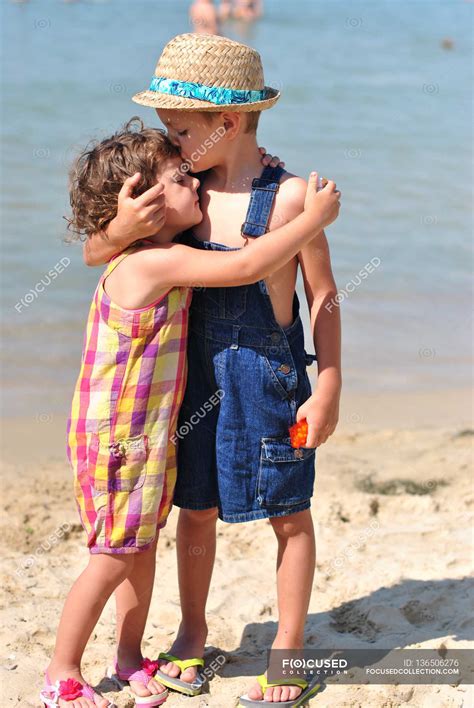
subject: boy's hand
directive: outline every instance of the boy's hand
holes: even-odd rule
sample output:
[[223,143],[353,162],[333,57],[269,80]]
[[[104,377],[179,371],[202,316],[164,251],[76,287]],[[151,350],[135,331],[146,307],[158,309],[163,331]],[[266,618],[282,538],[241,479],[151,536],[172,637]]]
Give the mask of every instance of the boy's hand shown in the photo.
[[304,207],[304,211],[317,221],[323,220],[321,227],[323,229],[334,221],[339,214],[341,193],[336,188],[335,182],[329,180],[324,188],[318,190],[318,173],[312,172],[309,177]]
[[308,426],[308,432],[305,447],[311,448],[317,447],[326,442],[329,437],[335,430],[338,422],[339,412],[339,391],[328,392],[316,389],[312,395],[297,411],[296,421],[306,418]]
[[259,147],[259,151],[262,156],[261,162],[265,166],[277,167],[278,166],[284,168],[286,162],[280,161],[279,156],[273,156],[267,153],[265,147]]
[[116,217],[111,221],[107,230],[107,234],[110,241],[122,250],[137,240],[156,234],[162,227],[165,221],[166,215],[165,199],[162,184],[158,183],[136,198],[133,197],[133,191],[140,179],[140,173],[136,173],[131,177],[126,179],[118,196],[118,208]]

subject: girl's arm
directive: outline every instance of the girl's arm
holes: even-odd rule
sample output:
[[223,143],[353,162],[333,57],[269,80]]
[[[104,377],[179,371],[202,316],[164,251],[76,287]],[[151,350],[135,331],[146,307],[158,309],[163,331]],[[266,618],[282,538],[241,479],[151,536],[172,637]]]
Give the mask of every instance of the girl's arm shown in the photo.
[[173,243],[158,248],[142,250],[139,261],[135,261],[140,271],[140,276],[147,279],[161,290],[175,286],[197,287],[201,286],[216,287],[234,286],[250,284],[266,277],[284,265],[326,226],[336,219],[339,211],[339,193],[334,182],[329,182],[325,188],[316,193],[317,173],[312,173],[308,183],[305,205],[305,210],[289,223],[254,240],[247,246],[239,250],[227,252],[208,252]]
[[[123,251],[135,241],[148,237],[158,232],[163,225],[166,214],[165,202],[162,185],[158,184],[148,190],[138,197],[133,197],[133,190],[140,180],[140,172],[126,179],[118,196],[118,209],[116,217],[109,224],[106,231],[98,232],[90,235],[85,242],[83,248],[83,254],[84,262],[89,266],[103,265],[109,262],[113,256]],[[267,154],[265,148],[260,147],[261,165],[274,167],[279,166],[284,167],[285,163],[280,161],[279,157]]]

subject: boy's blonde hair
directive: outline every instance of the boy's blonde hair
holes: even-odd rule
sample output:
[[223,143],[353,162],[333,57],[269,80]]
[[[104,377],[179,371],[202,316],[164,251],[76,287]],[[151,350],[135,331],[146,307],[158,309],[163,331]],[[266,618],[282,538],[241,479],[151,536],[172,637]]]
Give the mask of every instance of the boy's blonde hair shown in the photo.
[[88,145],[74,163],[69,173],[70,185],[70,202],[72,210],[72,216],[66,219],[71,234],[67,240],[72,241],[99,231],[105,230],[112,219],[117,215],[118,195],[125,180],[137,172],[141,172],[141,180],[134,190],[134,196],[138,196],[156,184],[157,176],[164,161],[171,158],[180,157],[179,149],[172,143],[163,130],[155,128],[146,128],[139,117],[133,117],[122,129],[110,137],[100,142],[96,141]]
[[[245,113],[245,118],[246,122],[244,130],[244,134],[256,133],[261,113],[261,111],[254,111]],[[216,115],[216,113],[205,111],[203,111],[199,114],[204,117],[204,119],[208,125],[212,124]]]

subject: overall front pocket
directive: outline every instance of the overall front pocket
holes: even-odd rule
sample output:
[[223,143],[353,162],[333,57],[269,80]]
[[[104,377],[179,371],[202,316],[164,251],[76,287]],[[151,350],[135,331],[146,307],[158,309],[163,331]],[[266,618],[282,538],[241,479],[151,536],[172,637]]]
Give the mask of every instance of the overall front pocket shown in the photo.
[[131,492],[143,486],[146,478],[148,454],[149,450],[148,437],[144,435],[118,439],[112,442],[100,438],[98,434],[94,433],[91,440],[89,453],[88,472],[91,485],[97,492]]
[[261,438],[261,452],[257,490],[257,499],[262,507],[281,507],[299,505],[312,497],[315,475],[315,448],[302,448],[296,449],[291,446],[289,437],[282,437],[278,438]]

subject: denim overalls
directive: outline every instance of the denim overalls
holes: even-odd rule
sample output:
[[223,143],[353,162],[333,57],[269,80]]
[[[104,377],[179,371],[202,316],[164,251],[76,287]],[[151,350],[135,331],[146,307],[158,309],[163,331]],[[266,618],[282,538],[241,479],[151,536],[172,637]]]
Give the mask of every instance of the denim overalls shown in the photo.
[[[312,393],[305,367],[316,358],[305,353],[303,328],[299,313],[299,301],[295,292],[293,304],[293,324],[283,329],[276,320],[264,280],[248,286],[194,289],[189,322],[187,386],[177,425],[178,473],[174,504],[186,509],[206,509],[218,506],[219,518],[227,522],[238,522],[291,514],[310,507],[315,475],[315,449],[305,448],[293,449],[290,444],[288,429],[296,420],[297,409]],[[249,207],[242,231],[245,235],[259,236],[266,232],[272,206],[284,169],[266,167],[260,178],[253,180]],[[235,250],[224,245],[199,240],[189,231],[182,240],[189,245],[206,250]]]

